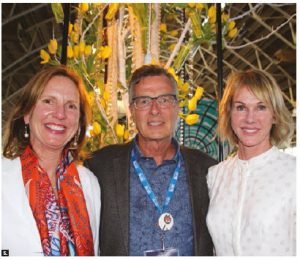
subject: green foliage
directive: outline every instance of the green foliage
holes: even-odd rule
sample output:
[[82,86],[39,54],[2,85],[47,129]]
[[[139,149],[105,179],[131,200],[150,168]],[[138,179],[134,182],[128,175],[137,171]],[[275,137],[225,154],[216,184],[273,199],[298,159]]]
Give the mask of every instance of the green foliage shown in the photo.
[[62,5],[61,3],[51,3],[51,5],[52,11],[55,17],[55,19],[57,23],[63,23],[64,18],[64,14],[63,10]]

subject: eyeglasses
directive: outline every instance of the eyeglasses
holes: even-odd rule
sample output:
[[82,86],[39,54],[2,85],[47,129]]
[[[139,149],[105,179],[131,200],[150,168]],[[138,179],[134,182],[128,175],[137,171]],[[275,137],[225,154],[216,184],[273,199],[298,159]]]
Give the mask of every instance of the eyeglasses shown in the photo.
[[133,97],[132,102],[137,110],[145,110],[149,109],[153,102],[155,100],[159,108],[168,108],[173,105],[177,102],[177,99],[175,94],[166,94],[155,97],[145,96],[143,96]]

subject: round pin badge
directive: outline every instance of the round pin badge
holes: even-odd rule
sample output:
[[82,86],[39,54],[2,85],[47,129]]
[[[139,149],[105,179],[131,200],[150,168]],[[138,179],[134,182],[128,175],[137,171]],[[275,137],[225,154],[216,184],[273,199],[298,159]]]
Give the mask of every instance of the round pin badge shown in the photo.
[[173,226],[174,222],[174,220],[171,214],[167,213],[164,213],[160,215],[158,222],[159,226],[162,229],[160,230],[166,231],[170,230]]

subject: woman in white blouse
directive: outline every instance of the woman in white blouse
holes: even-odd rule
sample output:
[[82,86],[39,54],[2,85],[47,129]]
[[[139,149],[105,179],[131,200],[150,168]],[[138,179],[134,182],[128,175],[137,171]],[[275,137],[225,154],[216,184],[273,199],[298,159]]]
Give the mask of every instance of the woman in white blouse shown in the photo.
[[230,75],[220,104],[218,130],[222,139],[227,140],[238,148],[236,155],[210,168],[207,178],[210,200],[210,204],[207,219],[207,224],[214,243],[216,255],[226,255],[287,256],[296,254],[296,158],[292,156],[279,151],[278,148],[284,147],[291,138],[294,130],[293,120],[284,103],[281,91],[273,77],[264,72],[249,70],[234,73]]

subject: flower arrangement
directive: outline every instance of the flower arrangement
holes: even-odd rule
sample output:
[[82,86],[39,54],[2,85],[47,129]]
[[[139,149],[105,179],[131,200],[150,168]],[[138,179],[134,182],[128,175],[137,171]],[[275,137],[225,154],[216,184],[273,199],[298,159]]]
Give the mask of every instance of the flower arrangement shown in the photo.
[[[165,68],[172,74],[178,83],[180,103],[180,107],[185,107],[188,113],[179,112],[179,116],[189,125],[197,123],[200,115],[193,113],[197,107],[197,102],[205,95],[204,90],[201,86],[197,86],[191,79],[186,83],[178,76],[178,72],[184,68],[184,63],[201,44],[208,44],[212,45],[216,43],[216,8],[214,4],[192,3],[179,4],[155,3],[151,4],[141,3],[82,3],[76,6],[76,20],[68,26],[67,65],[77,72],[82,78],[89,95],[89,100],[93,113],[93,122],[89,128],[87,145],[86,149],[93,151],[108,144],[128,142],[136,133],[129,110],[127,84],[128,78],[134,70],[145,63],[165,64]],[[40,50],[41,63],[55,65],[59,63],[62,48],[54,37],[49,39],[48,50]],[[223,39],[233,39],[238,32],[234,21],[230,21],[228,14],[222,12]],[[58,23],[62,21],[63,11],[61,4],[52,2],[52,9]],[[180,21],[179,14],[184,12],[188,21]]]

